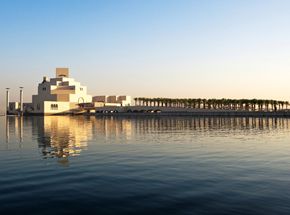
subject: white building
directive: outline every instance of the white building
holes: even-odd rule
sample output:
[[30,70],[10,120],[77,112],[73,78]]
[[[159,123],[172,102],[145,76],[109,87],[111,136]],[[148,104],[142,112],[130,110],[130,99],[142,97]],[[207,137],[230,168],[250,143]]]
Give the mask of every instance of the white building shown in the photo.
[[56,114],[67,113],[71,112],[79,107],[79,104],[90,103],[92,102],[92,96],[87,94],[87,87],[82,85],[74,80],[74,79],[69,77],[69,68],[56,68],[56,77],[54,78],[48,79],[44,77],[42,82],[38,86],[38,94],[32,96],[32,113],[37,114]]
[[95,104],[95,106],[117,106],[115,107],[122,106],[131,106],[131,96],[108,96],[102,95],[104,96],[95,96],[93,97],[93,101]]
[[74,80],[75,79],[69,77],[69,68],[56,68],[56,77],[49,79],[44,77],[42,82],[38,86],[38,91],[37,95],[32,95],[32,103],[23,103],[23,91],[21,87],[20,94],[20,102],[9,102],[9,93],[7,90],[7,110],[9,114],[29,114],[50,115],[59,114],[80,113],[86,111],[94,111],[94,108],[99,107],[118,107],[131,106],[132,101],[131,96],[96,96],[92,98],[92,96],[87,94],[87,87],[82,85]]

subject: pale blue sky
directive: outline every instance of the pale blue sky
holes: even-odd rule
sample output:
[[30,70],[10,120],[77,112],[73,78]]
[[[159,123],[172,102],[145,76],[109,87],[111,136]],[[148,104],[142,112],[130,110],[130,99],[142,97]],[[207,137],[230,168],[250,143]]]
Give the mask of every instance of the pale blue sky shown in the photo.
[[11,95],[14,100],[18,99],[18,86],[25,86],[25,100],[31,100],[31,94],[36,92],[37,85],[44,75],[53,77],[55,67],[70,67],[71,75],[88,87],[91,95],[108,94],[128,94],[134,96],[166,97],[249,98],[268,98],[290,100],[290,27],[290,1],[286,0],[123,0],[16,0],[0,0],[0,70],[1,102],[3,106],[5,87],[12,87]]

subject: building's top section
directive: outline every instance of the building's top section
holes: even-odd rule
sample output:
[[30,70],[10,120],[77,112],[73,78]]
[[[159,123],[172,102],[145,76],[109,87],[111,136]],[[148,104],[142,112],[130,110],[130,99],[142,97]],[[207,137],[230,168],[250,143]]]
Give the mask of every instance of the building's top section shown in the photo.
[[[75,103],[88,103],[92,102],[92,96],[88,95],[86,86],[81,85],[81,83],[76,81],[72,78],[69,78],[69,68],[56,68],[56,77],[49,79],[44,77],[42,82],[38,86],[38,94],[33,96],[33,104],[36,105],[33,109],[37,110],[37,104],[39,104],[47,101],[58,102],[68,102],[72,104]],[[42,109],[38,109],[39,111],[43,111]]]
[[56,78],[59,78],[64,77],[69,78],[69,68],[56,68]]

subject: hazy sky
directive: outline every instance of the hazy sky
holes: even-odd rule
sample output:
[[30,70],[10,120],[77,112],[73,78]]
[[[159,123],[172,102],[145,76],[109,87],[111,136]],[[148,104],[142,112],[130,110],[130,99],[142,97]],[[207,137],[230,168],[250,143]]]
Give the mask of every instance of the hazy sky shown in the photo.
[[74,78],[88,87],[91,95],[109,94],[126,94],[134,96],[166,97],[251,98],[268,98],[290,100],[290,1],[286,0],[114,0],[12,0],[0,0],[0,67],[1,105],[4,101],[5,87],[10,87],[13,100],[18,99],[18,86],[25,86],[25,100],[30,101],[32,93],[36,92],[37,85],[45,74],[49,77],[54,76],[55,67],[69,67]]

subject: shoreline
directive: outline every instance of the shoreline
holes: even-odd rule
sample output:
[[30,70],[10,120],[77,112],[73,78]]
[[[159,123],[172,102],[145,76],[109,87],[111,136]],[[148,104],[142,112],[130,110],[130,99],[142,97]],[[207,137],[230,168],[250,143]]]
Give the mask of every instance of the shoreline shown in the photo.
[[183,108],[161,107],[147,106],[149,107],[139,106],[133,106],[129,107],[121,107],[117,108],[111,107],[107,107],[97,108],[95,113],[87,113],[88,115],[105,116],[103,115],[112,116],[179,116],[200,117],[258,117],[281,117],[290,118],[290,110],[266,111],[260,111],[234,110],[212,109],[201,109]]
[[[211,109],[201,109],[181,108],[159,107],[154,107],[150,106],[146,107],[142,106],[128,106],[126,107],[101,107],[93,109],[82,109],[81,112],[76,113],[72,112],[66,112],[54,114],[42,114],[24,113],[23,116],[59,116],[63,115],[74,116],[127,116],[157,117],[159,116],[174,117],[184,116],[191,117],[276,117],[290,118],[290,110],[266,111],[261,111],[233,110]],[[17,114],[11,114],[10,116],[17,116]],[[5,116],[5,114],[1,115],[0,116]]]
[[238,112],[223,111],[213,112],[207,111],[209,112],[204,112],[198,111],[200,112],[171,112],[151,113],[124,113],[126,112],[118,113],[105,113],[87,114],[85,115],[104,116],[123,116],[128,117],[126,116],[131,116],[150,117],[148,116],[156,117],[160,116],[171,117],[223,117],[265,117],[286,118],[290,118],[290,112],[244,112],[236,111]]

